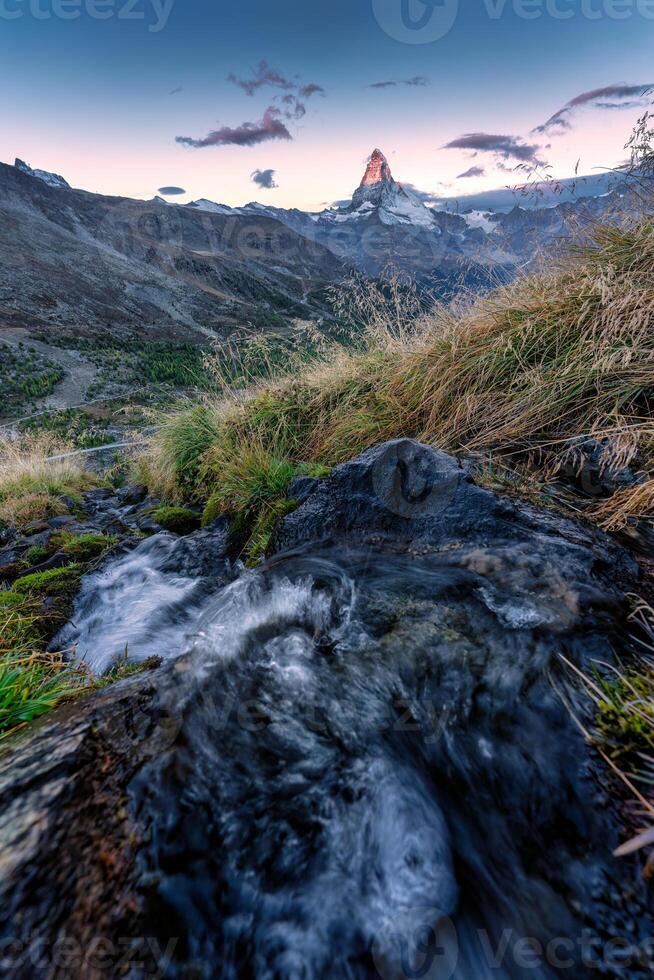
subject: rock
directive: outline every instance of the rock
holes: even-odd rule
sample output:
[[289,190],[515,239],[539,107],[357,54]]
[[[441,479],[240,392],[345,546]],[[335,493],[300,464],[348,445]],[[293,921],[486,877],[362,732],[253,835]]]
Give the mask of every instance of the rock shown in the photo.
[[[95,936],[106,939],[108,975],[121,975],[113,956],[130,937],[142,967],[129,960],[122,971],[135,979],[159,969],[173,978],[294,977],[366,978],[407,975],[399,954],[432,928],[443,950],[457,949],[459,978],[510,980],[523,975],[512,959],[523,936],[545,946],[556,936],[573,939],[571,976],[583,980],[599,972],[584,965],[578,937],[587,934],[601,953],[633,923],[632,948],[645,959],[601,966],[607,976],[632,979],[650,976],[651,904],[632,864],[611,858],[619,830],[594,775],[595,759],[569,712],[584,716],[585,702],[575,691],[559,655],[588,671],[594,659],[610,662],[624,629],[623,590],[637,588],[637,566],[609,537],[576,521],[504,499],[475,484],[454,458],[407,439],[374,448],[320,481],[301,485],[302,505],[285,518],[276,535],[277,555],[220,591],[205,608],[189,653],[56,712],[6,745],[0,757],[0,934],[12,950],[44,949],[43,976],[58,975],[50,952],[65,939],[81,956]],[[170,575],[219,575],[226,532],[218,527],[193,533],[170,548]],[[480,937],[509,937],[508,961],[488,970]],[[14,980],[33,980],[34,968],[26,958],[9,963]],[[71,974],[98,979],[101,974],[83,961]],[[533,973],[540,980],[557,975],[546,965]]]
[[64,528],[69,529],[74,525],[78,523],[78,521],[76,517],[69,515],[63,515],[61,516],[57,516],[52,518],[47,521],[48,526],[56,530]]
[[16,577],[22,577],[29,574],[47,571],[56,568],[60,568],[71,563],[71,558],[63,552],[57,552],[41,563],[36,565],[23,567],[20,574]]
[[136,485],[132,484],[120,489],[116,492],[116,496],[122,505],[133,505],[141,503],[147,495],[147,487],[143,485]]
[[11,561],[4,563],[0,562],[0,581],[5,582],[12,582],[22,575],[31,570],[26,564],[20,561]]
[[50,530],[50,524],[46,521],[40,520],[36,520],[24,524],[20,529],[22,534],[26,536],[31,536],[45,532]]
[[608,466],[604,455],[610,448],[610,440],[606,439],[580,438],[571,442],[566,457],[566,462],[559,474],[574,484],[576,488],[591,497],[608,497],[621,488],[633,486],[644,481],[647,477],[628,466],[610,465],[610,452],[608,458]]

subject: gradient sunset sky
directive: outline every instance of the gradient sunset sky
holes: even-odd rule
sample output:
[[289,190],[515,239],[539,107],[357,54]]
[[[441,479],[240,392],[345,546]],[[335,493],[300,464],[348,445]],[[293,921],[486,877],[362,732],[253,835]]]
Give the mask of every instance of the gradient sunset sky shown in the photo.
[[349,196],[360,179],[367,155],[378,145],[387,155],[396,178],[435,195],[453,196],[516,183],[515,165],[550,166],[557,177],[586,173],[615,166],[625,158],[623,146],[635,121],[654,100],[654,3],[650,0],[531,0],[520,7],[515,0],[444,0],[431,11],[419,0],[128,0],[53,0],[0,0],[0,71],[4,96],[0,159],[11,164],[17,155],[32,165],[63,174],[73,186],[104,193],[149,198],[161,188],[181,188],[187,193],[168,198],[182,203],[202,196],[236,206],[255,199],[279,206],[315,209]]

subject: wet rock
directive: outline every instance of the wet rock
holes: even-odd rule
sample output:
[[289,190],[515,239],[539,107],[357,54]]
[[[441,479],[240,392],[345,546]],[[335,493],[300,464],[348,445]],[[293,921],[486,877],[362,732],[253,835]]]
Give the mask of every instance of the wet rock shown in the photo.
[[76,517],[69,515],[63,515],[61,516],[57,516],[48,520],[47,523],[49,527],[58,530],[64,528],[69,529],[78,522]]
[[[37,973],[28,961],[10,963],[15,980],[60,976],[50,953],[64,937],[84,952],[98,935],[116,952],[121,937],[133,938],[144,965],[129,962],[124,972],[135,980],[159,968],[172,978],[321,978],[357,980],[406,976],[426,934],[436,937],[454,980],[553,980],[564,973],[543,958],[526,970],[517,959],[527,938],[544,949],[555,938],[565,937],[575,980],[599,975],[640,980],[650,974],[651,901],[633,863],[611,858],[619,830],[594,775],[594,759],[569,710],[583,717],[587,706],[570,682],[560,654],[584,671],[619,650],[625,615],[623,591],[637,587],[637,566],[608,536],[556,514],[505,500],[475,485],[457,460],[406,439],[375,448],[335,470],[328,479],[300,487],[305,502],[280,525],[272,560],[224,588],[226,528],[218,525],[177,540],[163,535],[139,546],[153,561],[139,569],[115,568],[113,579],[140,601],[154,571],[171,587],[180,576],[200,576],[208,591],[182,657],[52,714],[0,753],[0,937],[17,949],[45,949]],[[611,944],[629,935],[622,963],[607,959]],[[86,959],[72,976],[101,977]],[[499,949],[508,936],[506,954],[493,966],[487,948]],[[88,622],[98,612],[89,592],[89,609],[79,619]],[[144,935],[157,940],[147,953],[137,943]]]
[[147,487],[143,485],[136,485],[132,484],[120,489],[116,493],[117,499],[124,505],[132,505],[141,503],[147,495]]
[[47,521],[39,520],[29,522],[23,525],[20,530],[24,536],[31,536],[45,532],[50,530],[50,527]]
[[63,552],[59,551],[38,564],[23,567],[20,577],[24,575],[51,570],[52,569],[61,568],[71,563],[71,558]]
[[619,490],[643,482],[646,478],[645,473],[639,473],[636,467],[615,463],[611,451],[612,446],[610,439],[581,438],[571,441],[565,461],[559,475],[574,485],[577,490],[590,497],[607,497]]

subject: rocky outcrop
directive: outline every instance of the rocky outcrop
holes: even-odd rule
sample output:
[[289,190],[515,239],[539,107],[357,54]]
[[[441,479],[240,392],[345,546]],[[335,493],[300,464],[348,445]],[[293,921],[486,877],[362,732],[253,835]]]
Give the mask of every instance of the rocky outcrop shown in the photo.
[[[619,836],[589,750],[570,714],[585,712],[560,656],[586,670],[594,659],[610,662],[623,625],[623,590],[634,587],[636,567],[606,536],[572,520],[503,499],[476,485],[457,460],[408,439],[375,447],[322,481],[304,480],[291,489],[302,503],[280,526],[270,562],[221,589],[204,609],[181,658],[56,713],[6,748],[0,762],[0,915],[6,960],[15,978],[120,975],[119,953],[131,978],[159,972],[172,977],[401,977],[409,970],[461,980],[516,980],[527,974],[536,978],[649,975],[647,938],[651,935],[647,895],[632,866],[610,858]],[[200,532],[185,539],[189,553],[217,540]]]

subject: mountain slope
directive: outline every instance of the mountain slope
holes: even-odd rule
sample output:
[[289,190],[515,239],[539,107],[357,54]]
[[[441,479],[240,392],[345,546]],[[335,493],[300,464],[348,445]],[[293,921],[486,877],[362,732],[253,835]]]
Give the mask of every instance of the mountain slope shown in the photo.
[[328,250],[266,215],[214,214],[164,204],[101,196],[56,185],[16,168],[0,164],[0,325],[51,327],[64,326],[92,332],[109,328],[117,335],[134,333],[178,339],[210,333],[219,335],[247,324],[261,324],[267,315],[281,322],[323,316],[324,310],[313,297],[319,288],[343,274],[341,264]]

